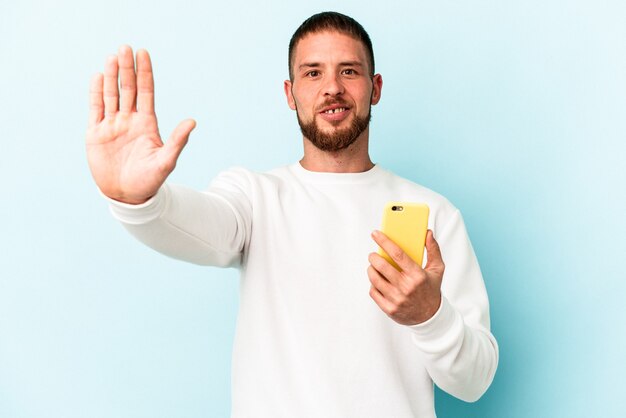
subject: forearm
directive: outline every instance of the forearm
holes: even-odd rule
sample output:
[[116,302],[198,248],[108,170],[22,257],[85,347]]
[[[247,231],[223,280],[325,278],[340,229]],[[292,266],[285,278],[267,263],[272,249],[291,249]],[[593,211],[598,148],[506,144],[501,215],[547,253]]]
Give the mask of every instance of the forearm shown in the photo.
[[496,371],[498,360],[498,347],[495,339],[488,330],[477,329],[466,325],[460,313],[456,310],[444,296],[439,310],[431,319],[424,323],[410,327],[413,332],[412,338],[423,357],[425,365],[432,379],[438,387],[456,397],[465,401],[472,402],[478,400],[488,388],[492,381]]
[[200,192],[179,186],[164,185],[152,199],[142,205],[129,205],[112,201],[110,206],[113,216],[120,221],[129,232],[139,240],[154,249],[168,256],[197,264],[227,267],[239,264],[245,240],[245,222],[227,200],[216,194]]
[[499,353],[497,343],[490,330],[489,303],[481,271],[469,239],[460,213],[456,211],[439,233],[439,241],[443,258],[446,264],[441,290],[442,300],[439,310],[429,321],[413,327],[413,341],[423,355],[426,367],[434,382],[443,390],[465,401],[476,401],[488,388],[496,372]]

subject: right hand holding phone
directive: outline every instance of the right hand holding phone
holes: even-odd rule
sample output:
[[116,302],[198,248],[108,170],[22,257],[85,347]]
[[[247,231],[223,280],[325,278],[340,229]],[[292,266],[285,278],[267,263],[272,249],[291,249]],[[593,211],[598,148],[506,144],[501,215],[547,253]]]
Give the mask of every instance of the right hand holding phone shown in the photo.
[[371,237],[393,260],[401,269],[397,269],[378,253],[370,253],[369,260],[368,274],[371,284],[370,295],[376,303],[388,316],[399,324],[408,325],[413,325],[425,322],[437,312],[441,303],[441,284],[445,268],[438,243],[434,238],[432,231],[428,230],[425,243],[428,256],[426,266],[423,268],[413,260],[397,245],[383,233],[375,230]]
[[106,196],[125,203],[136,204],[142,203],[156,194],[158,190],[175,167],[176,162],[192,131],[195,127],[195,121],[190,119],[181,122],[173,132],[167,142],[163,143],[159,133],[156,115],[154,111],[154,87],[152,67],[149,54],[144,50],[137,50],[136,70],[132,49],[128,46],[121,46],[117,55],[109,56],[106,62],[104,74],[99,73],[92,78],[90,90],[90,108],[86,144],[87,157],[91,172],[97,185]]

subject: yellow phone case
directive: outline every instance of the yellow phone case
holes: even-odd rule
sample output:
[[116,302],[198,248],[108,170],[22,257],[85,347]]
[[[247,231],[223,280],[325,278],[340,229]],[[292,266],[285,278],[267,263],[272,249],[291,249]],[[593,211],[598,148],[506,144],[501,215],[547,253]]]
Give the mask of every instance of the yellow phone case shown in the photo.
[[[422,265],[425,242],[428,225],[429,208],[426,204],[405,202],[389,202],[385,207],[383,216],[382,227],[382,232],[384,233],[407,253],[417,264]],[[399,267],[381,247],[377,252],[398,270],[402,270]]]

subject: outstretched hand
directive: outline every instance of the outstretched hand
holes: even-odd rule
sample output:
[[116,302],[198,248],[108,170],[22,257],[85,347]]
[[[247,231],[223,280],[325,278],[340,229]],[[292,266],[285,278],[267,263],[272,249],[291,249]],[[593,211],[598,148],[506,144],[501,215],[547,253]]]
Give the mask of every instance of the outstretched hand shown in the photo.
[[427,321],[438,311],[441,301],[441,285],[445,267],[442,258],[439,246],[433,236],[432,230],[428,230],[426,240],[426,248],[428,257],[426,266],[423,268],[414,261],[397,245],[383,233],[375,230],[371,238],[394,260],[401,270],[397,270],[385,259],[377,253],[370,253],[369,260],[368,274],[371,284],[370,295],[379,307],[393,320],[404,325],[414,325]]
[[106,196],[119,201],[132,204],[143,203],[155,194],[175,167],[176,162],[192,131],[195,127],[195,121],[189,119],[182,122],[175,129],[166,143],[163,142],[159,133],[156,115],[154,111],[154,87],[152,67],[148,52],[144,50],[137,50],[136,69],[132,49],[128,46],[121,46],[117,55],[109,56],[106,62],[104,74],[99,73],[92,78],[90,90],[90,108],[86,144],[88,162],[93,176],[97,185]]

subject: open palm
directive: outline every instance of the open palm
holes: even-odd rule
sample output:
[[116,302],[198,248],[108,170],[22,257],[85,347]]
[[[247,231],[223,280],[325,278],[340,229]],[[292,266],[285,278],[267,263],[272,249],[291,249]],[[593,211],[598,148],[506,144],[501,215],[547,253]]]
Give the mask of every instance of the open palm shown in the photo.
[[88,163],[97,185],[106,196],[125,203],[136,204],[144,202],[154,195],[174,168],[178,157],[195,125],[194,120],[185,120],[178,125],[167,142],[163,143],[159,133],[156,115],[154,111],[154,86],[152,68],[149,55],[146,50],[138,50],[136,70],[131,47],[122,46],[117,56],[112,56],[107,59],[104,74],[96,74],[92,79],[90,91],[90,109],[86,143]]

